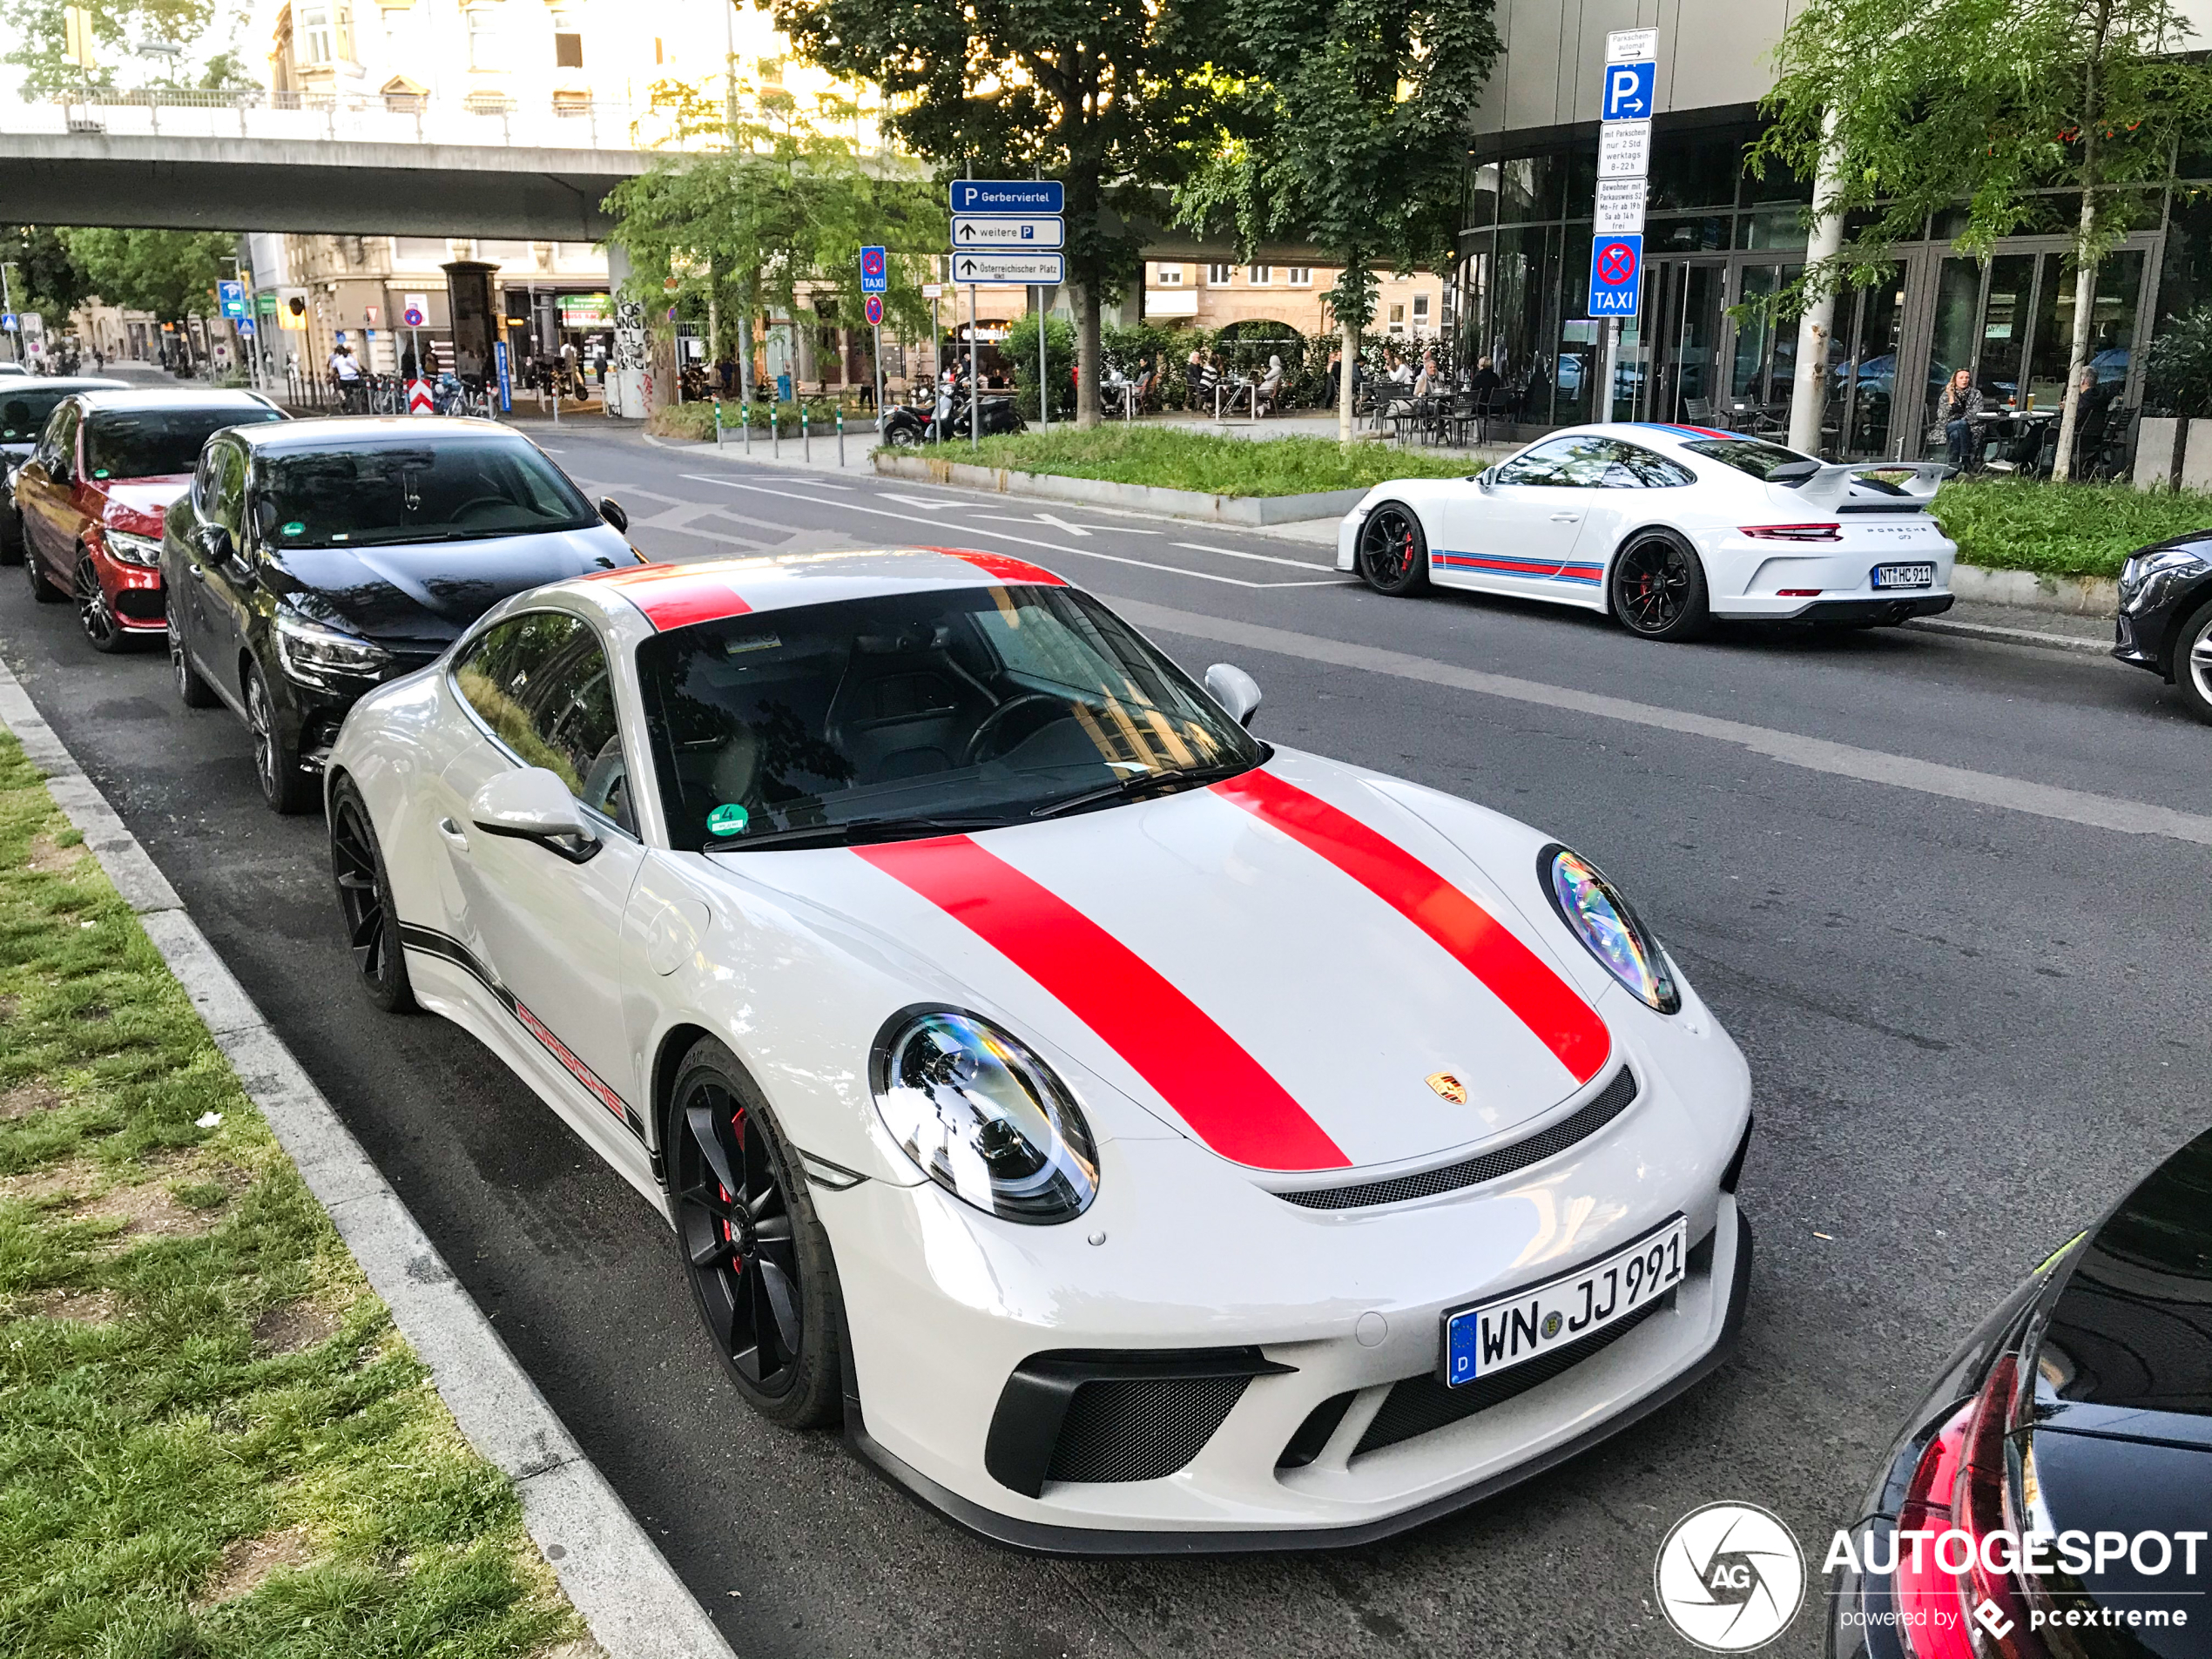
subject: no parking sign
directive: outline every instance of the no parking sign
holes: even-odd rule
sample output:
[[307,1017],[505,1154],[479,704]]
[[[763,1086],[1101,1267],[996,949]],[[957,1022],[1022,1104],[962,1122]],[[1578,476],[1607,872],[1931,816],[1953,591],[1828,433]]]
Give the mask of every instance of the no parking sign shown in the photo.
[[864,313],[867,323],[873,327],[880,327],[883,317],[883,297],[879,294],[870,293],[864,297]]
[[408,327],[421,327],[427,323],[427,295],[410,293],[405,295],[401,315],[402,323]]
[[1635,316],[1637,313],[1642,236],[1639,233],[1594,236],[1587,314],[1593,319]]

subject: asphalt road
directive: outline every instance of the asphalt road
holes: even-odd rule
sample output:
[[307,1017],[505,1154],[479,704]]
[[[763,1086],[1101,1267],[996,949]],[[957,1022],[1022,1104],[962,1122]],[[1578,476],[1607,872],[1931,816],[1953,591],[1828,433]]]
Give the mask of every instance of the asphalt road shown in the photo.
[[[1454,791],[1539,824],[1593,857],[1629,890],[1750,1056],[1759,1124],[1741,1191],[1759,1244],[1744,1345],[1731,1366],[1625,1436],[1474,1511],[1386,1544],[1331,1555],[1116,1562],[1034,1561],[974,1541],[889,1489],[827,1438],[765,1428],[733,1398],[696,1332],[665,1229],[473,1041],[435,1019],[381,1016],[351,986],[318,820],[277,820],[257,804],[244,731],[226,711],[184,711],[157,656],[96,658],[64,606],[34,607],[17,571],[0,583],[0,650],[622,1494],[746,1659],[825,1656],[1657,1655],[1687,1653],[1649,1603],[1653,1553],[1670,1523],[1703,1501],[1746,1499],[1782,1514],[1817,1561],[1932,1367],[1988,1303],[2212,1115],[2203,1092],[2212,932],[2204,927],[2212,742],[2148,676],[2090,657],[1898,631],[1817,637],[1746,631],[1694,647],[1652,646],[1582,616],[1460,596],[1393,603],[1339,580],[1312,544],[877,480],[768,471],[575,425],[532,428],[576,477],[628,506],[638,544],[664,556],[900,541],[957,542],[1029,556],[1124,604],[1190,669],[1234,659],[1264,687],[1260,734]],[[1819,1650],[1815,1595],[1774,1653]]]

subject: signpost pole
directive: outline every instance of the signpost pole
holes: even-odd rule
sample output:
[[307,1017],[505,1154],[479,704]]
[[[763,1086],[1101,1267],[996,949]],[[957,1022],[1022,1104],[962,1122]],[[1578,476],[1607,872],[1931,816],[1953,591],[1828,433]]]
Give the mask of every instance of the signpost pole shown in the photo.
[[1051,426],[1049,412],[1050,383],[1048,353],[1049,320],[1046,300],[1047,290],[1041,285],[1036,290],[1038,298],[1040,414],[1043,430],[1049,434]]
[[978,341],[978,287],[971,282],[968,286],[970,302],[970,339],[969,342],[970,372],[969,391],[971,402],[970,417],[972,450],[980,446],[980,376]]
[[883,409],[884,384],[881,357],[881,328],[879,324],[873,330],[873,356],[875,394],[875,430],[880,435],[883,428],[884,414]]
[[1592,411],[1595,420],[1610,422],[1615,414],[1624,324],[1638,315],[1642,284],[1644,214],[1656,100],[1657,30],[1635,29],[1608,33],[1602,91],[1599,159],[1595,192],[1588,314],[1605,324],[1602,404]]

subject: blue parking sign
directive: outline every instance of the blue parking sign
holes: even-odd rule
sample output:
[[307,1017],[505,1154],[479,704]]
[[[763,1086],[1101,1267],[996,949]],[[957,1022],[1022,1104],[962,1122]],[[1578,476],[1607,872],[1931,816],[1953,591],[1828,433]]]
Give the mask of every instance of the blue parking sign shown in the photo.
[[1596,235],[1593,239],[1588,314],[1592,319],[1635,317],[1638,311],[1642,236],[1639,234]]
[[863,247],[860,252],[861,289],[864,294],[882,293],[887,292],[887,268],[885,247],[871,246]]
[[1608,64],[1605,68],[1602,118],[1603,121],[1646,120],[1653,118],[1656,98],[1656,63],[1649,61]]

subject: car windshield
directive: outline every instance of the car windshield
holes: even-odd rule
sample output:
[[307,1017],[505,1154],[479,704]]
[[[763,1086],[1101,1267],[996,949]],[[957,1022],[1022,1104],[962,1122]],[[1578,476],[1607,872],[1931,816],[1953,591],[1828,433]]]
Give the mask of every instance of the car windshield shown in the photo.
[[41,387],[0,381],[0,442],[25,443],[36,442],[54,407],[70,394],[70,388]]
[[192,474],[208,436],[222,428],[285,419],[281,412],[265,406],[227,404],[212,407],[94,412],[87,422],[85,448],[87,475],[93,479],[132,479]]
[[1680,446],[1689,452],[1710,458],[1760,480],[1785,484],[1797,483],[1819,470],[1818,462],[1781,446],[1753,439],[1737,438],[1688,442]]
[[1094,600],[1065,588],[1018,585],[890,595],[705,623],[658,635],[637,648],[637,672],[671,844],[681,849],[728,851],[987,826],[1116,803],[1158,789],[1238,773],[1259,763],[1266,751],[1171,663]]
[[278,549],[374,545],[481,539],[581,529],[598,522],[597,515],[557,468],[533,446],[519,439],[472,438],[434,443],[334,443],[308,450],[264,455],[257,462],[253,494],[255,522],[269,544]]

